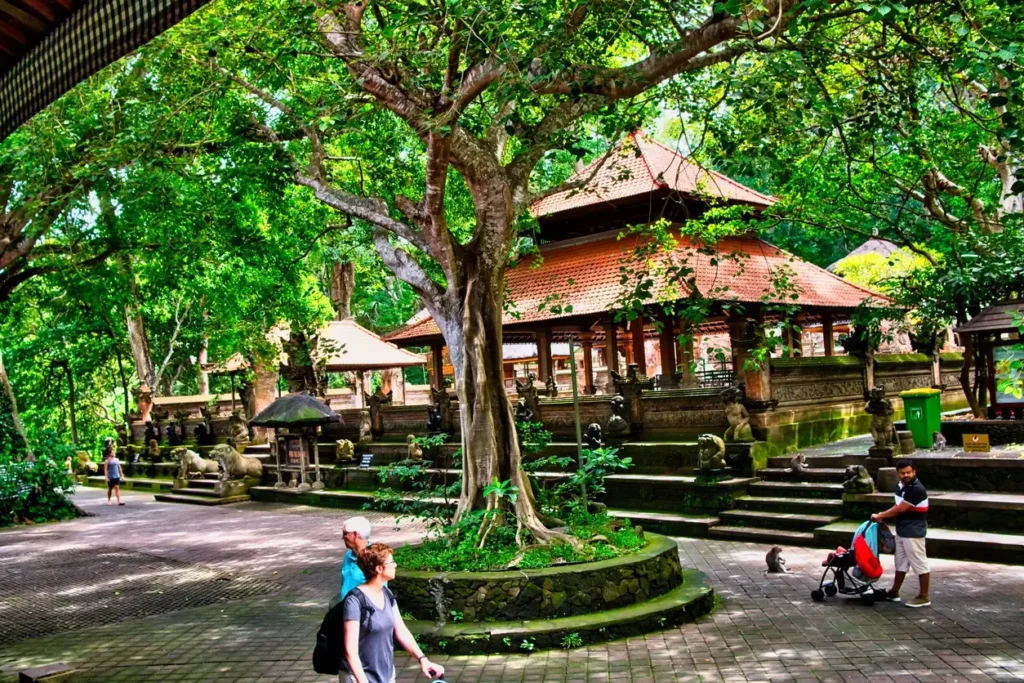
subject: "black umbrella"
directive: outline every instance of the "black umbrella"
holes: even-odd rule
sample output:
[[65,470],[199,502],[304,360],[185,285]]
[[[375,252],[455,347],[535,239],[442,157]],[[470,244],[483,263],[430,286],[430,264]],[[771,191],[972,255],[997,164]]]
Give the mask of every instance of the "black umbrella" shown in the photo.
[[250,421],[251,425],[270,427],[292,427],[320,425],[333,422],[339,422],[340,418],[330,407],[308,393],[297,393],[287,395],[276,400],[268,406]]

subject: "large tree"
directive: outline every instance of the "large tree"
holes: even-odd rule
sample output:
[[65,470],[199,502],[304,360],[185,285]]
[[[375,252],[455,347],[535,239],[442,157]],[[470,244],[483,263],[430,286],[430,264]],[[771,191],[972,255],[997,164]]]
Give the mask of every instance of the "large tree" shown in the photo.
[[519,524],[537,543],[559,538],[539,515],[528,480],[520,470],[520,448],[502,378],[502,322],[505,267],[515,244],[518,222],[538,195],[536,168],[558,150],[583,150],[577,142],[587,132],[616,138],[642,123],[665,83],[679,74],[707,69],[753,52],[768,53],[809,35],[831,20],[859,13],[856,3],[809,0],[772,0],[762,3],[661,2],[477,2],[276,2],[216,4],[173,33],[159,58],[182,74],[191,61],[197,83],[219,78],[228,92],[249,97],[248,111],[236,121],[254,137],[279,146],[292,158],[294,182],[310,189],[321,202],[369,226],[377,252],[395,275],[414,289],[438,325],[451,352],[463,429],[464,477],[458,512],[498,505],[497,495],[483,495],[492,480],[511,481],[519,490],[514,512]]

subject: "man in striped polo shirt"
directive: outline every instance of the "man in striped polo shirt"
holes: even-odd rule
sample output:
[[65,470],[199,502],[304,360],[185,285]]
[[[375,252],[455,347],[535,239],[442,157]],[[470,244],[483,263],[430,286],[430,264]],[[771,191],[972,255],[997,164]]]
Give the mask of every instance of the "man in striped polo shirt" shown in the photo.
[[927,527],[928,500],[925,488],[917,478],[914,463],[908,459],[900,459],[896,465],[899,481],[895,494],[895,505],[883,512],[871,516],[872,521],[879,522],[895,518],[895,579],[892,587],[888,592],[888,600],[896,602],[900,601],[899,593],[908,571],[912,569],[918,577],[920,586],[918,596],[906,603],[908,607],[916,608],[930,606],[930,576],[925,547]]

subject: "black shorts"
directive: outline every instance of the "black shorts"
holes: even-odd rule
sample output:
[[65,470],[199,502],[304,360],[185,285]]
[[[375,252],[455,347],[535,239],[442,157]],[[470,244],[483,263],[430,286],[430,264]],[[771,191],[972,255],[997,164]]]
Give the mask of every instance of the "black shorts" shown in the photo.
[[115,486],[119,486],[122,482],[122,478],[112,478],[107,480],[108,487],[108,491],[112,490]]

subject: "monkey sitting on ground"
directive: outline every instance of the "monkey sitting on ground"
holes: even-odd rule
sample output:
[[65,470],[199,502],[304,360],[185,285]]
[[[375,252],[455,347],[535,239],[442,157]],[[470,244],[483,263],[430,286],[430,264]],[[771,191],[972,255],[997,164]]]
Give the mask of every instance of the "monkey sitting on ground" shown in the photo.
[[786,560],[781,557],[782,548],[776,545],[771,548],[766,555],[765,560],[767,565],[767,569],[764,573],[765,576],[770,573],[777,573],[786,574],[790,572],[785,566]]

